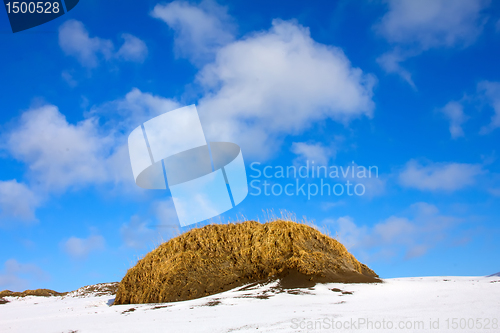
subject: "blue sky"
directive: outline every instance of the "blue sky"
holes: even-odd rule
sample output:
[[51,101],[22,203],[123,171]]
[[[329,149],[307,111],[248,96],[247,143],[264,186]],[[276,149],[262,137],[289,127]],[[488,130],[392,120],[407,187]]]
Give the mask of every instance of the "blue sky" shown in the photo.
[[[254,188],[241,204],[220,216],[222,220],[236,220],[238,216],[265,221],[264,211],[288,210],[342,241],[354,255],[384,278],[431,275],[484,275],[499,272],[500,163],[499,159],[500,127],[500,5],[491,1],[316,1],[308,5],[297,2],[189,2],[121,1],[119,5],[91,0],[82,0],[71,12],[41,26],[12,35],[6,13],[0,10],[1,69],[0,156],[0,289],[48,288],[64,291],[99,282],[119,281],[135,261],[163,241],[194,226],[180,228],[169,191],[142,190],[134,184],[126,143],[129,132],[147,119],[185,105],[196,104],[208,141],[230,141],[240,145],[247,168],[248,181],[266,181],[277,187],[296,182],[296,178],[260,178],[251,167],[303,166],[307,161],[329,166],[377,166],[379,176],[366,179],[324,179],[332,184],[350,182],[363,185],[365,195],[292,195],[257,195]],[[305,184],[319,184],[319,179],[298,179]]]

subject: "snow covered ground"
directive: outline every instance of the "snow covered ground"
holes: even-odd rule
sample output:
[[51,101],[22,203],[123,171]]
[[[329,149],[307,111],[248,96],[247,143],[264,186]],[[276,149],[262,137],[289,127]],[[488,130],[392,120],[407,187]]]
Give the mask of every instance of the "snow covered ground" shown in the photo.
[[110,306],[114,297],[110,295],[102,295],[74,293],[61,297],[39,297],[31,296],[23,298],[7,297],[9,303],[0,305],[0,332],[64,333],[69,332],[221,332],[428,332],[500,332],[500,276],[484,277],[432,277],[387,279],[377,284],[320,284],[313,288],[281,291],[273,284],[249,286],[199,299],[174,303]]

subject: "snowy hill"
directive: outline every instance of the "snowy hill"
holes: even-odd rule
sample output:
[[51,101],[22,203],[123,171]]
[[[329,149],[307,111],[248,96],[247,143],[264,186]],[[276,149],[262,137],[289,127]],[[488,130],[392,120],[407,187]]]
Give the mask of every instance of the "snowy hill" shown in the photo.
[[409,278],[385,279],[384,283],[370,284],[318,284],[314,288],[283,290],[277,288],[277,283],[262,285],[249,285],[219,294],[193,300],[171,303],[110,306],[114,299],[112,285],[102,285],[93,288],[85,287],[64,296],[41,297],[31,296],[22,298],[6,297],[9,302],[0,306],[0,332],[80,332],[257,332],[299,332],[326,332],[335,331],[346,332],[363,331],[386,332],[403,331],[407,332],[446,331],[456,326],[460,332],[477,332],[482,324],[481,332],[499,332],[500,279],[493,277],[419,277]]

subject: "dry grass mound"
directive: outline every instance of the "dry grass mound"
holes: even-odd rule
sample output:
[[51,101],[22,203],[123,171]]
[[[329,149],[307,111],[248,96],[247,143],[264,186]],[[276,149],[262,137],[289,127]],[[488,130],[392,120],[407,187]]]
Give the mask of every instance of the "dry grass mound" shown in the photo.
[[22,292],[14,292],[9,290],[5,290],[0,292],[0,298],[5,297],[17,297],[36,296],[42,296],[46,297],[53,296],[63,296],[67,294],[67,292],[60,293],[53,290],[47,289],[38,289],[34,290],[26,290]]
[[234,224],[215,224],[191,230],[164,243],[148,254],[129,270],[119,285],[114,304],[160,303],[193,299],[222,292],[248,283],[262,281],[268,279],[279,279],[283,288],[294,288],[310,286],[318,282],[380,282],[378,275],[351,255],[342,244],[309,226],[289,221],[278,220],[263,224],[253,221]]

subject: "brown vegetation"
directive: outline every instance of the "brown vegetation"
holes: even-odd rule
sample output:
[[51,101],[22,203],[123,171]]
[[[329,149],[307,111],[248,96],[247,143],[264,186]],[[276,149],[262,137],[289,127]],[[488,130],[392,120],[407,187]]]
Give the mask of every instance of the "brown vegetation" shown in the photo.
[[58,296],[79,297],[96,296],[115,295],[118,288],[118,282],[114,282],[110,283],[101,283],[94,285],[85,286],[71,292],[58,292],[48,289],[44,289],[28,290],[21,292],[14,292],[9,290],[5,290],[0,292],[0,304],[4,304],[9,302],[2,297],[15,297],[38,296]]
[[60,293],[49,289],[38,289],[34,290],[26,290],[22,292],[14,292],[9,290],[5,290],[0,292],[0,298],[3,297],[15,297],[36,296],[63,296],[67,294],[67,292]]
[[129,270],[119,285],[114,304],[155,303],[187,300],[214,294],[253,282],[279,278],[282,288],[293,288],[311,286],[318,282],[380,282],[377,275],[365,265],[358,262],[346,249],[342,244],[307,225],[289,221],[277,220],[263,224],[254,221],[232,224],[214,224],[191,230],[164,243],[148,254]]

